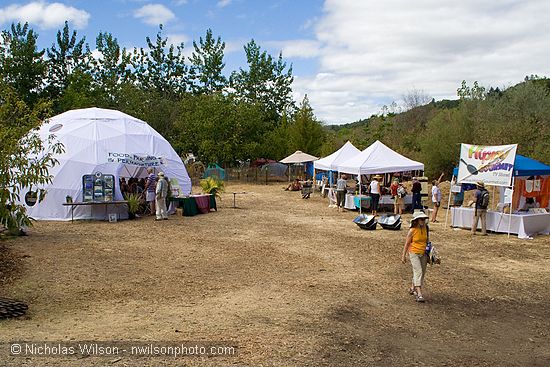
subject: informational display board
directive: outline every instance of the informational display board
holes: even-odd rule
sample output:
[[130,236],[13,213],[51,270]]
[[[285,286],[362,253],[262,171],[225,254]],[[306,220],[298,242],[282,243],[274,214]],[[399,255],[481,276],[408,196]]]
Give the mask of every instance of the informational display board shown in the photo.
[[465,144],[461,144],[461,148],[459,168],[457,182],[460,183],[473,183],[482,182],[486,185],[509,187],[511,184],[517,148],[517,144],[496,146],[484,146]]
[[96,172],[98,173],[85,175],[82,177],[83,191],[83,202],[105,202],[114,200],[115,178],[113,175],[107,174],[105,175],[100,172]]

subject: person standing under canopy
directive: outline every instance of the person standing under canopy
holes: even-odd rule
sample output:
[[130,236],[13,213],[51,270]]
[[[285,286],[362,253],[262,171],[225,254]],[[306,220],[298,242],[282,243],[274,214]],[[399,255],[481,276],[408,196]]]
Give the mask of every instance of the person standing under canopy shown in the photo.
[[337,181],[336,189],[337,205],[339,213],[341,209],[344,210],[346,192],[347,190],[347,177],[346,175],[342,175]]
[[149,167],[147,170],[148,176],[145,182],[145,187],[144,189],[146,193],[146,201],[150,208],[150,215],[154,215],[155,213],[155,191],[157,182],[157,178],[154,172],[153,168]]
[[392,197],[394,201],[394,214],[399,214],[398,207],[397,199],[398,199],[397,191],[399,186],[399,179],[396,177],[394,177],[390,186],[390,192]]
[[423,209],[423,207],[421,197],[422,186],[419,180],[415,177],[413,180],[411,191],[412,193],[412,212],[414,213],[415,209]]
[[158,181],[156,185],[155,193],[156,199],[156,220],[167,220],[168,216],[166,207],[166,203],[168,192],[168,183],[166,180],[163,172],[159,172],[158,177]]
[[370,192],[372,200],[372,215],[376,216],[377,215],[378,207],[380,196],[380,184],[378,180],[382,178],[381,176],[374,176],[370,184]]

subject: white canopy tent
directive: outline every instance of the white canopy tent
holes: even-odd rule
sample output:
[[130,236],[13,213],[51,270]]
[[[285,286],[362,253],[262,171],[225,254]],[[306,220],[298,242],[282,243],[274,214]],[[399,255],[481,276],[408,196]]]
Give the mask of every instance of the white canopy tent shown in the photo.
[[424,171],[424,164],[419,162],[414,161],[396,152],[377,140],[370,146],[355,156],[337,165],[338,172],[360,175],[365,174],[379,174],[419,170]]
[[[99,173],[115,175],[115,189],[114,200],[123,200],[118,183],[120,177],[146,177],[146,168],[151,167],[157,172],[163,171],[170,180],[175,183],[181,194],[189,194],[191,190],[191,182],[185,167],[180,158],[169,143],[157,132],[145,122],[119,111],[95,108],[89,108],[69,111],[54,117],[43,123],[38,133],[45,142],[52,133],[63,144],[65,152],[55,157],[60,163],[49,171],[53,178],[51,184],[40,187],[33,187],[29,190],[44,189],[48,191],[44,200],[31,206],[26,204],[29,215],[35,219],[56,220],[71,220],[70,208],[63,206],[66,196],[71,196],[75,202],[82,201],[83,175]],[[106,208],[75,207],[74,212],[74,219],[86,219],[90,218],[105,219]],[[126,208],[118,208],[120,217],[127,217]]]
[[354,146],[350,141],[347,141],[342,147],[333,153],[325,157],[314,162],[314,170],[320,170],[331,171],[329,170],[338,171],[338,165],[348,160],[362,152]]
[[[338,171],[342,173],[346,173],[358,175],[359,187],[359,194],[361,194],[361,175],[366,174],[380,174],[419,170],[424,171],[424,164],[412,160],[396,152],[377,140],[377,141],[355,156],[338,165]],[[359,210],[361,211],[361,204]]]

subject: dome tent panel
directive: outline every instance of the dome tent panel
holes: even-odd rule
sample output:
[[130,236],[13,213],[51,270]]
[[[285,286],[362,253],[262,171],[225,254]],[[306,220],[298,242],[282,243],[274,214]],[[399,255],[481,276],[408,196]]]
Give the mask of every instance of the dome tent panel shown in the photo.
[[[70,220],[70,209],[63,206],[66,196],[72,196],[74,201],[82,201],[82,176],[99,172],[115,176],[115,200],[122,200],[118,182],[120,172],[140,172],[141,178],[147,167],[153,167],[156,172],[163,171],[171,178],[176,178],[181,194],[189,194],[191,190],[191,182],[183,163],[168,141],[145,122],[118,111],[98,108],[89,108],[69,111],[50,119],[43,123],[38,132],[44,141],[53,133],[64,146],[64,153],[56,156],[60,164],[49,171],[54,176],[52,183],[38,188],[47,190],[46,198],[40,203],[27,207],[29,215],[35,219]],[[90,208],[75,208],[75,219],[93,218],[105,219],[105,207],[101,206],[91,214]],[[111,205],[109,211],[115,211]],[[126,170],[121,169],[126,166]]]

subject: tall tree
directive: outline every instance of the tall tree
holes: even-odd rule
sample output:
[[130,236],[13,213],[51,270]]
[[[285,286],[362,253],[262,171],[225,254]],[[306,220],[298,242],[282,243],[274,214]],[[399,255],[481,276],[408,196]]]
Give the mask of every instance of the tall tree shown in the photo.
[[27,104],[32,105],[36,103],[43,88],[43,79],[46,68],[43,58],[44,50],[38,50],[37,43],[38,35],[29,27],[28,23],[23,24],[19,23],[11,25],[10,30],[2,31],[2,42],[0,45],[0,75],[3,81],[14,89],[19,97],[24,100]]
[[224,57],[225,44],[220,37],[214,38],[212,30],[208,28],[205,38],[200,37],[199,43],[193,41],[194,52],[189,59],[191,63],[190,72],[190,77],[192,81],[192,89],[195,94],[209,94],[222,91],[225,87],[227,83],[227,79],[222,73],[225,66],[223,59]]
[[59,98],[69,85],[71,75],[76,72],[83,73],[89,71],[89,65],[91,53],[89,47],[85,42],[85,37],[78,39],[76,30],[71,33],[67,20],[62,30],[58,30],[56,37],[56,42],[46,51],[48,58],[47,63],[48,67],[47,74],[47,90],[50,98],[55,99]]
[[105,107],[116,107],[120,96],[120,91],[123,83],[129,82],[132,75],[130,68],[131,54],[129,54],[125,48],[121,48],[117,40],[112,34],[100,32],[96,39],[96,45],[99,55],[93,61],[94,66],[93,73],[94,78],[97,88],[101,90],[101,98],[97,103]]
[[168,45],[168,38],[162,35],[163,27],[161,24],[154,43],[150,37],[146,37],[146,41],[149,51],[142,49],[135,49],[132,59],[132,64],[135,70],[134,74],[139,85],[146,90],[151,91],[171,99],[177,99],[183,95],[186,91],[189,83],[187,74],[188,68],[185,63],[184,48],[183,42],[176,46],[172,44]]
[[307,95],[305,95],[294,118],[294,122],[290,130],[290,136],[293,149],[300,150],[315,155],[319,155],[326,136],[323,128],[320,122],[316,118],[310,105]]
[[238,72],[233,72],[230,79],[231,86],[235,91],[235,95],[241,100],[251,103],[261,103],[265,108],[268,113],[273,115],[275,121],[279,122],[282,115],[289,111],[294,109],[294,102],[292,96],[292,90],[291,86],[293,81],[292,70],[292,66],[288,67],[281,54],[275,59],[265,51],[262,51],[259,45],[252,39],[244,48],[247,60],[248,70],[240,68]]

